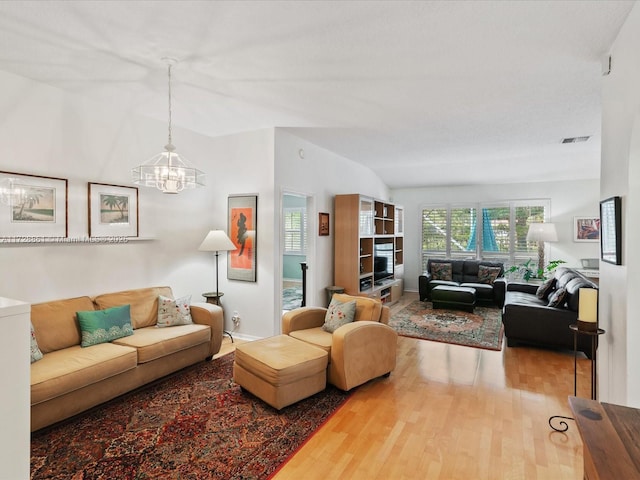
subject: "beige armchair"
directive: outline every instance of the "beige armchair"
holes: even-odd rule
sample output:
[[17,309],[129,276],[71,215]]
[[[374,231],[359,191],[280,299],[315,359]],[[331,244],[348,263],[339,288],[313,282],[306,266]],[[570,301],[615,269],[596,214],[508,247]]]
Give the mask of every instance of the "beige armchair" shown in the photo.
[[319,307],[301,307],[285,313],[282,320],[282,333],[324,349],[329,353],[329,363],[327,373],[327,381],[342,390],[347,391],[372,379],[385,375],[389,375],[396,365],[397,333],[388,325],[390,310],[379,301],[371,298],[338,294],[333,294],[341,303],[356,299],[356,310],[354,322],[341,326],[332,333],[322,330],[327,309]]

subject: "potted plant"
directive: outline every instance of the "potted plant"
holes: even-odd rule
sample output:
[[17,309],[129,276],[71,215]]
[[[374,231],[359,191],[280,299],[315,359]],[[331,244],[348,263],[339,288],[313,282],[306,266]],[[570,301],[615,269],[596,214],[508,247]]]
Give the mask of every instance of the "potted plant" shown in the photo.
[[550,273],[557,267],[561,264],[566,263],[565,261],[561,260],[553,260],[549,262],[549,264],[543,269],[538,269],[538,278],[545,279],[547,279],[549,275],[548,274]]
[[513,265],[505,271],[506,274],[510,274],[517,273],[521,278],[523,280],[527,282],[534,276],[534,272],[531,259],[529,259],[525,262],[517,265]]
[[505,273],[518,273],[523,280],[527,282],[533,278],[537,278],[543,280],[547,278],[549,273],[553,271],[557,266],[566,262],[562,260],[556,260],[550,261],[548,265],[543,269],[538,269],[534,270],[535,266],[532,264],[532,260],[528,259],[527,261],[517,265],[513,265],[506,270]]

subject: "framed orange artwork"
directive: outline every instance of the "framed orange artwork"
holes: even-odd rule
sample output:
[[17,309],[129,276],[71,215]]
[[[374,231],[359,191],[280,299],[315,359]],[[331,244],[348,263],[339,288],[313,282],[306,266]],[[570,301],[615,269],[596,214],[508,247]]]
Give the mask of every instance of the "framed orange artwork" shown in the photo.
[[227,271],[227,279],[234,280],[256,282],[257,219],[257,195],[233,195],[228,197],[228,228],[229,236],[237,249],[228,252]]

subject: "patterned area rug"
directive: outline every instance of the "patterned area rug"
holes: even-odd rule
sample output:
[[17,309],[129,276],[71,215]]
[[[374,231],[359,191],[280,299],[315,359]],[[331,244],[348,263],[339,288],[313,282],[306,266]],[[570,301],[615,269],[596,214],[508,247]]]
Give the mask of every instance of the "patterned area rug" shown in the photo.
[[302,287],[292,287],[283,289],[283,310],[292,310],[301,306],[302,298]]
[[441,342],[493,350],[502,350],[503,328],[501,318],[501,312],[500,308],[475,307],[474,313],[459,311],[439,309],[433,309],[431,303],[416,300],[390,318],[389,325],[393,327],[400,335]]
[[67,421],[32,434],[31,445],[31,479],[113,480],[138,479],[265,479],[274,472],[346,401],[349,395],[329,385],[326,390],[278,412],[255,397],[242,391],[232,380],[233,353],[211,361],[197,364],[160,381],[114,400]]

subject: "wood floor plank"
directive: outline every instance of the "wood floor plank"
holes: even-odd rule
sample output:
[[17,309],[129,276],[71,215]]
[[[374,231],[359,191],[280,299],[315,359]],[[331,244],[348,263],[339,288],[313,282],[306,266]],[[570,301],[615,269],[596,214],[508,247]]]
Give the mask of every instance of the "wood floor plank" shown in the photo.
[[[582,444],[575,424],[571,422],[568,433],[558,433],[549,428],[547,421],[550,415],[571,415],[567,400],[573,393],[573,353],[524,347],[510,348],[504,346],[502,351],[492,351],[399,337],[397,367],[390,377],[378,379],[357,388],[348,401],[275,476],[275,480],[312,479],[432,479],[436,480],[471,479],[539,479],[578,480],[582,478]],[[578,395],[590,396],[590,362],[584,357],[578,359]],[[409,293],[394,309],[399,309],[417,298]]]

